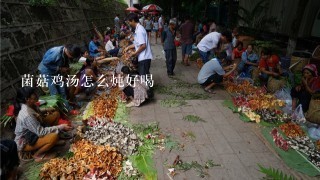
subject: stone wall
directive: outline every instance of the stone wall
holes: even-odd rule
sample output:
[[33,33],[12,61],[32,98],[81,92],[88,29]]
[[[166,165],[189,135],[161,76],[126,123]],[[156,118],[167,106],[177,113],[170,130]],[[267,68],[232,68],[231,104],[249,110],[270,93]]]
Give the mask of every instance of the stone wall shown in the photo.
[[91,22],[95,23],[99,30],[103,33],[107,26],[114,27],[113,21],[115,14],[119,13],[122,18],[124,17],[124,10],[128,6],[115,0],[56,0],[56,3],[52,6],[43,7],[31,5],[28,0],[9,0],[5,1],[1,0],[1,83],[1,103],[15,96],[17,88],[21,87],[21,76],[24,74],[35,74],[38,66],[44,53],[51,47],[68,43],[74,43],[82,46],[88,42],[93,28]]

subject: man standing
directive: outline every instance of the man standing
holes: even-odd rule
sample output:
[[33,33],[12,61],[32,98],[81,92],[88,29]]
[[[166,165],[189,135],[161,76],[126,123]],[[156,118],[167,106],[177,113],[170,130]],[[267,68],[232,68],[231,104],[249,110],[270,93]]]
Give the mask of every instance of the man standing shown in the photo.
[[181,38],[182,48],[182,63],[183,63],[188,66],[190,65],[189,62],[189,57],[191,56],[192,52],[193,36],[194,30],[194,26],[192,22],[190,20],[190,16],[186,16],[185,21],[180,27]]
[[201,40],[197,46],[201,58],[204,65],[208,60],[210,55],[210,51],[215,48],[217,48],[219,43],[224,43],[231,42],[232,38],[231,32],[227,31],[225,31],[221,33],[221,34],[217,32],[212,32],[208,34]]
[[120,23],[119,14],[117,14],[114,20],[115,26],[115,30],[117,34],[120,32]]
[[130,26],[134,29],[135,29],[134,36],[134,40],[133,44],[124,49],[124,52],[129,51],[127,50],[135,48],[135,52],[130,55],[134,57],[138,56],[138,71],[140,76],[144,76],[148,74],[150,74],[149,69],[150,69],[151,61],[153,58],[151,49],[150,44],[147,33],[143,26],[139,23],[139,19],[136,13],[130,13],[127,17]]
[[165,53],[167,69],[167,72],[168,76],[173,76],[174,74],[173,70],[174,70],[177,58],[177,53],[176,48],[174,43],[175,35],[175,29],[176,23],[174,20],[170,20],[169,25],[169,27],[164,30],[162,34],[162,38],[161,38],[163,46]]
[[42,75],[45,75],[48,83],[49,90],[51,95],[55,95],[60,94],[65,100],[66,98],[66,93],[65,84],[62,79],[57,75],[66,75],[69,71],[69,59],[78,58],[80,55],[80,51],[81,51],[79,47],[71,44],[67,44],[69,45],[63,46],[53,47],[46,52],[41,62],[38,67],[38,69]]

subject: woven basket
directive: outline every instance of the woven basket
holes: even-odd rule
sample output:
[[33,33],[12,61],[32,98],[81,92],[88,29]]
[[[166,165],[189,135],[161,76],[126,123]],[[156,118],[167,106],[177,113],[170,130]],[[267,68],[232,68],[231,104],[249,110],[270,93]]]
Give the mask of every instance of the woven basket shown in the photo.
[[274,93],[282,88],[286,85],[286,80],[287,79],[283,78],[278,79],[271,77],[268,79],[267,88],[268,92]]
[[291,57],[291,61],[289,69],[292,71],[290,72],[301,72],[303,68],[304,67],[308,64],[309,64],[311,56],[311,54],[304,52],[294,52]]
[[309,106],[309,108],[306,114],[306,120],[308,120],[310,122],[315,123],[320,125],[320,100],[312,99],[311,100]]

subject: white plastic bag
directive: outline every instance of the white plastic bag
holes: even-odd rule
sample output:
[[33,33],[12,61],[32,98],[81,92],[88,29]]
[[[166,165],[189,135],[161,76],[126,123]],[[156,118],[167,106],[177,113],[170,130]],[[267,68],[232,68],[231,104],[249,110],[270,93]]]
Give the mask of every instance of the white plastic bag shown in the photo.
[[302,105],[300,104],[295,110],[292,114],[292,121],[298,124],[302,124],[306,123],[306,119],[303,112]]
[[284,89],[279,90],[275,93],[275,97],[278,99],[283,100],[286,104],[283,108],[282,106],[282,111],[288,114],[291,114],[292,112],[292,98],[290,92],[290,90],[286,88],[282,88]]

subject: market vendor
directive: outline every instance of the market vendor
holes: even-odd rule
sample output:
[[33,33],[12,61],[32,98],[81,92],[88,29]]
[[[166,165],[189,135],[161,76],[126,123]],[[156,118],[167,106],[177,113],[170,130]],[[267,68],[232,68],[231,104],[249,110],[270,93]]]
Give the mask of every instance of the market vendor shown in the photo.
[[260,76],[259,76],[263,83],[266,83],[270,77],[278,78],[283,75],[283,73],[280,64],[280,60],[278,56],[276,55],[272,55],[271,51],[268,49],[267,49],[261,52],[261,58],[259,64]]
[[225,31],[221,33],[216,32],[212,32],[208,34],[201,40],[197,46],[201,58],[204,65],[209,59],[211,50],[212,50],[215,48],[217,48],[219,43],[226,43],[231,41],[232,39],[231,33],[227,31]]
[[124,53],[131,49],[135,48],[135,52],[130,55],[130,56],[139,58],[138,59],[138,69],[139,75],[144,76],[150,73],[151,59],[152,61],[153,57],[149,39],[147,33],[145,29],[139,22],[138,15],[134,13],[130,13],[127,17],[130,26],[135,29],[135,31],[133,35],[134,39],[133,44],[128,46],[124,49]]
[[238,66],[238,72],[239,74],[244,73],[244,76],[252,78],[252,71],[256,68],[258,68],[258,62],[259,58],[257,54],[253,51],[253,45],[251,44],[249,44],[246,51],[242,53],[241,58],[241,60]]
[[292,103],[292,110],[294,111],[299,103],[300,105],[301,103],[303,111],[306,112],[309,108],[309,104],[311,100],[312,94],[316,93],[316,92],[320,91],[320,78],[319,78],[317,69],[316,65],[312,64],[308,64],[303,68],[302,72],[303,74],[302,83],[291,89]]
[[105,48],[108,53],[109,54],[114,57],[117,57],[118,56],[119,48],[114,46],[115,38],[114,36],[111,36],[107,43],[106,42]]
[[[123,87],[121,84],[120,88],[129,99],[133,100],[126,105],[128,107],[137,106],[135,107],[139,106],[148,99],[148,93],[149,87],[139,79],[141,77],[140,76],[133,74],[128,66],[123,66],[121,69],[123,80]],[[130,83],[130,77],[132,81]]]
[[74,58],[78,58],[80,55],[81,50],[78,46],[70,44],[67,45],[54,47],[50,49],[45,53],[41,62],[38,67],[38,69],[42,75],[45,75],[48,83],[49,90],[51,95],[55,95],[60,94],[65,100],[67,97],[65,83],[61,82],[54,82],[54,76],[62,75],[65,76],[70,71],[69,66],[69,61]]
[[240,41],[238,41],[236,47],[233,49],[232,54],[232,59],[233,61],[237,59],[241,59],[243,52],[247,51],[246,50],[243,46],[243,43]]
[[90,56],[96,58],[100,56],[102,56],[105,51],[102,47],[101,49],[101,46],[98,40],[99,40],[98,37],[94,36],[93,37],[92,35],[91,40],[89,44],[89,52]]
[[[213,87],[217,84],[221,83],[223,80],[223,78],[228,77],[236,68],[236,64],[231,65],[223,68],[220,63],[222,61],[227,57],[225,56],[227,56],[225,52],[223,52],[219,54],[218,58],[214,58],[209,61],[205,64],[203,65],[198,75],[198,83],[203,87],[206,92],[213,94],[215,94],[212,90]],[[230,70],[227,74],[225,71],[225,70]]]
[[16,122],[15,135],[15,142],[17,143],[18,151],[31,152],[35,151],[34,156],[33,156],[36,162],[39,162],[53,158],[57,155],[53,152],[49,153],[49,151],[56,145],[63,145],[66,143],[64,141],[60,140],[58,134],[60,130],[68,131],[73,128],[66,124],[56,125],[58,126],[44,127],[42,126],[37,117],[37,112],[33,108],[38,100],[38,96],[36,93],[36,89],[32,87],[23,87],[18,90],[15,105],[15,115],[17,118]]

